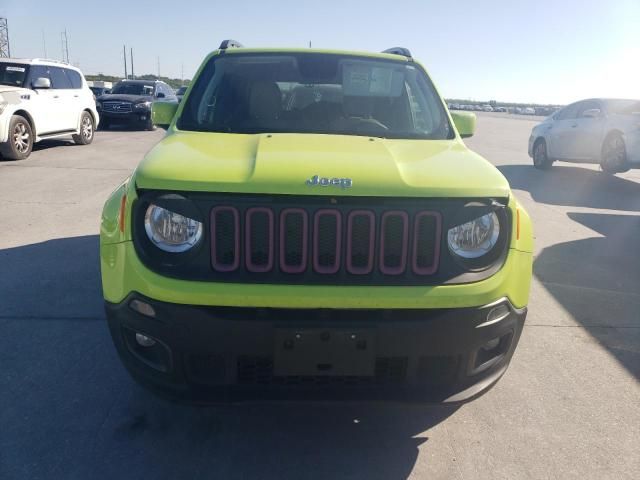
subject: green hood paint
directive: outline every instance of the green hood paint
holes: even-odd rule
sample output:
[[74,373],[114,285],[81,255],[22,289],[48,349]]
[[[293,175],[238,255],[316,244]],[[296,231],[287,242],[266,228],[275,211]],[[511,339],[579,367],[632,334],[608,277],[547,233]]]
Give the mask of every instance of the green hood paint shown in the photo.
[[[138,188],[167,190],[316,195],[392,196],[401,197],[509,197],[509,183],[495,167],[478,155],[472,152],[459,140],[402,140],[336,135],[301,134],[260,134],[254,135],[174,131],[170,133],[148,153],[135,172],[134,179]],[[331,178],[351,178],[354,184],[349,190],[336,186],[307,186],[305,181],[315,175]]]

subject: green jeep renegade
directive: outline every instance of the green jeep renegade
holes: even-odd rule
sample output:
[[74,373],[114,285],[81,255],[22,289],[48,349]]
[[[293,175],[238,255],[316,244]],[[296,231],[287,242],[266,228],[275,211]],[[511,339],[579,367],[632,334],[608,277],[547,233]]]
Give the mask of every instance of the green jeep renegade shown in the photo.
[[100,244],[103,289],[110,331],[122,361],[135,379],[154,390],[189,399],[304,398],[406,399],[434,402],[456,402],[470,399],[492,386],[506,370],[524,326],[532,268],[532,231],[529,217],[514,197],[505,178],[490,163],[468,149],[460,138],[473,134],[476,117],[466,113],[450,115],[425,70],[405,48],[394,48],[379,54],[298,49],[249,49],[227,40],[203,62],[181,104],[157,103],[153,106],[154,123],[167,128],[167,135],[147,155],[129,179],[108,198],[102,216]]

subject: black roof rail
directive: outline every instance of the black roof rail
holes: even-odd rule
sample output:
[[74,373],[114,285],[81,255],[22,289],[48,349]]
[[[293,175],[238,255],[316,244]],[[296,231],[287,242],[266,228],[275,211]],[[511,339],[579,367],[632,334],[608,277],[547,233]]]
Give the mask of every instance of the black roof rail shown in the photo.
[[243,45],[239,42],[235,40],[229,39],[225,39],[227,40],[223,40],[219,47],[220,50],[225,50],[228,48],[243,48]]
[[404,56],[408,58],[412,58],[411,52],[407,48],[401,47],[395,47],[384,50],[382,53],[385,53],[399,55]]

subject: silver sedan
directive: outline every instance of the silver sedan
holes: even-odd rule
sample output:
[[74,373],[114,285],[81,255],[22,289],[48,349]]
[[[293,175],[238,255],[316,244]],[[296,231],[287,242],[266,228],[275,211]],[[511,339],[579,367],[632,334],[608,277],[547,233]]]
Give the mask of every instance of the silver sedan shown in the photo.
[[625,172],[632,168],[640,168],[640,100],[602,99],[588,99],[571,104],[557,112],[533,128],[529,141],[528,152],[536,168],[547,169],[556,161],[599,164],[604,172],[611,173]]

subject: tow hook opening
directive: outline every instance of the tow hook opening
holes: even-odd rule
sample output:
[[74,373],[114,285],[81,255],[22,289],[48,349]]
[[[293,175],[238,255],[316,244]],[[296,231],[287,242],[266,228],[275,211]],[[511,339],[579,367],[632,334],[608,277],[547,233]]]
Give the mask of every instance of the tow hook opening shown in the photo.
[[494,365],[503,358],[505,354],[509,351],[514,334],[512,330],[500,336],[495,337],[487,341],[475,352],[471,375],[479,373]]

